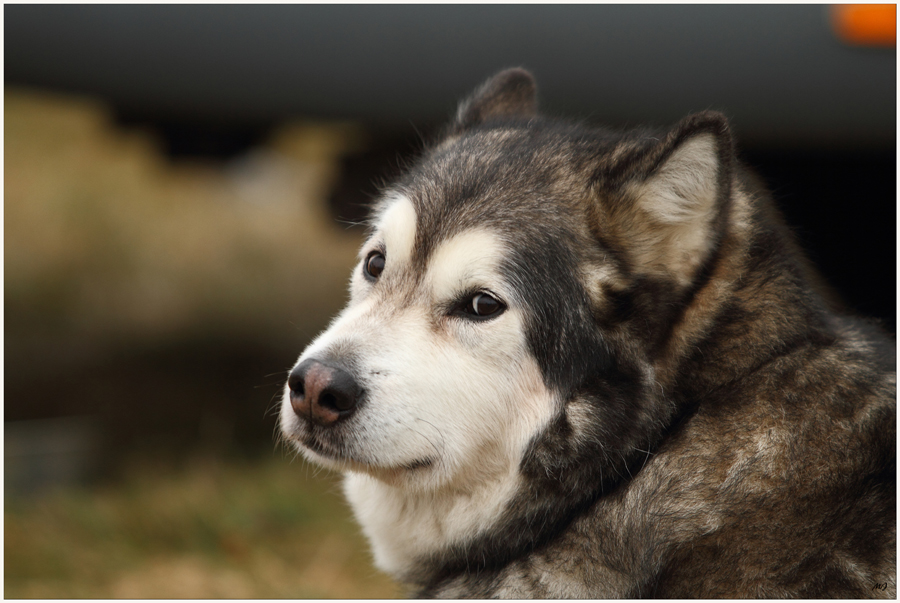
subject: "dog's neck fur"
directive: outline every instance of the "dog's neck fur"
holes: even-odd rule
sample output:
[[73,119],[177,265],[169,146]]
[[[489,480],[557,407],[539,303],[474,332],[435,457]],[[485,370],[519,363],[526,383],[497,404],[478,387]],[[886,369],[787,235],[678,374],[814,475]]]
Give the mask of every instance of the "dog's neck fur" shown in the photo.
[[[823,296],[829,292],[817,290],[818,275],[800,251],[770,198],[764,193],[752,189],[752,182],[735,180],[731,220],[709,279],[697,293],[672,333],[655,367],[657,379],[667,390],[681,389],[678,380],[686,375],[690,376],[690,396],[702,397],[704,393],[737,380],[784,352],[785,348],[816,338],[829,337],[830,328],[825,321],[827,303]],[[715,365],[716,371],[703,371],[702,366],[708,363]],[[732,331],[729,327],[734,322],[741,324],[741,331]],[[772,341],[773,347],[759,346],[758,341]],[[777,321],[770,320],[772,316],[782,317]],[[755,315],[758,320],[747,320]]]
[[437,490],[420,490],[389,484],[362,473],[347,473],[344,485],[346,495],[372,546],[376,566],[400,581],[408,583],[422,583],[430,578],[424,567],[430,565],[427,561],[456,542],[465,542],[495,523],[518,490],[520,458],[502,455],[487,467],[482,467],[477,478],[466,482],[458,480]]

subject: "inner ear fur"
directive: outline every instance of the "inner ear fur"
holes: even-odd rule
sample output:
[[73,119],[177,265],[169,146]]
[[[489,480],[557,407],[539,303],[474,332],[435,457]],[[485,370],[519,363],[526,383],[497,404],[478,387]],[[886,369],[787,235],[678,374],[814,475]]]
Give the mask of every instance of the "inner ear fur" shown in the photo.
[[452,124],[450,134],[457,134],[493,118],[534,117],[537,111],[536,86],[533,76],[526,70],[519,68],[511,68],[498,73],[476,89],[470,97],[459,104],[455,120]]
[[679,123],[660,140],[648,146],[639,145],[630,152],[622,153],[616,164],[603,170],[609,177],[600,179],[604,182],[606,205],[602,218],[607,223],[599,227],[603,231],[613,230],[631,257],[637,272],[668,276],[683,286],[689,284],[720,241],[724,231],[730,204],[733,157],[732,141],[726,118],[721,113],[705,112],[688,117]]

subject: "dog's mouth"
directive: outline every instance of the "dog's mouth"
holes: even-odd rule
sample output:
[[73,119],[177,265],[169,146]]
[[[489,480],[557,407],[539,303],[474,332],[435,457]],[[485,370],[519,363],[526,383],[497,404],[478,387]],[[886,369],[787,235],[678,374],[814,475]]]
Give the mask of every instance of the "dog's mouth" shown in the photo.
[[386,466],[375,463],[367,459],[361,459],[345,450],[335,447],[330,443],[325,443],[313,433],[308,433],[300,438],[301,444],[317,455],[331,461],[348,465],[353,469],[369,472],[381,473],[386,472],[391,473],[399,471],[416,471],[426,469],[433,466],[436,461],[432,458],[424,458],[415,460],[409,463],[391,466]]
[[333,461],[338,461],[347,460],[345,455],[339,450],[335,450],[331,445],[325,445],[313,432],[309,432],[300,438],[302,444],[307,448],[318,455]]

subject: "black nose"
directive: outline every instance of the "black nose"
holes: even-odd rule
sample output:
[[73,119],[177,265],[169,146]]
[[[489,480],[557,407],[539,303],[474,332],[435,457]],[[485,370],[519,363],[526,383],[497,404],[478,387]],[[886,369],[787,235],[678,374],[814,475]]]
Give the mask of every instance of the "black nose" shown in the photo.
[[338,366],[327,365],[315,359],[307,359],[298,365],[291,371],[288,382],[292,407],[297,416],[324,426],[328,426],[351,414],[358,405],[361,395],[361,389],[348,371]]

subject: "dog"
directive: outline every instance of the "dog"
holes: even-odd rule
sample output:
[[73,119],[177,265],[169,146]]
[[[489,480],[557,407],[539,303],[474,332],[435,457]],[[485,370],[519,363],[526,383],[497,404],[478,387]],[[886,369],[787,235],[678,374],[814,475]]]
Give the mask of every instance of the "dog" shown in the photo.
[[526,70],[512,69],[496,74],[461,104],[445,135],[384,191],[374,209],[369,234],[351,278],[349,304],[290,370],[280,410],[281,434],[311,462],[345,473],[344,491],[371,545],[375,564],[422,597],[606,598],[615,597],[896,597],[895,493],[895,344],[876,324],[838,311],[759,181],[737,161],[727,119],[715,111],[691,115],[668,130],[609,131],[539,116],[535,82]]

